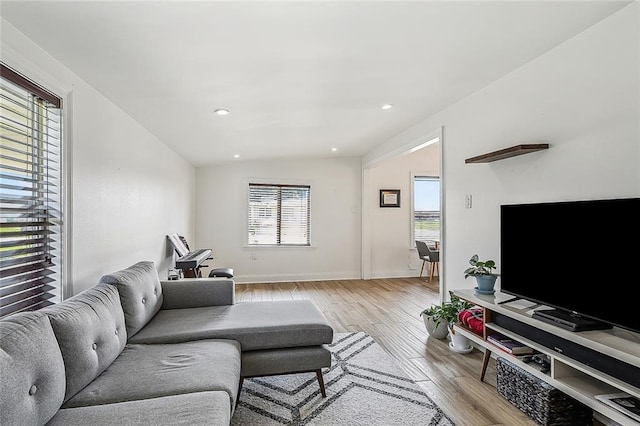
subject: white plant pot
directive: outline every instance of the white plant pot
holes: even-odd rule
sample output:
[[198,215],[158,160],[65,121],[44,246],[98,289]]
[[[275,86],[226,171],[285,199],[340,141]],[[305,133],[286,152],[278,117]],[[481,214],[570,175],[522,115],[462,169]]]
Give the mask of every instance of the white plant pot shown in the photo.
[[449,333],[448,326],[446,322],[440,322],[436,328],[435,321],[432,316],[426,315],[422,315],[428,335],[437,339],[442,339],[446,338]]
[[450,329],[450,333],[452,345],[454,350],[464,351],[469,349],[471,345],[468,338],[460,333],[455,333],[451,326]]

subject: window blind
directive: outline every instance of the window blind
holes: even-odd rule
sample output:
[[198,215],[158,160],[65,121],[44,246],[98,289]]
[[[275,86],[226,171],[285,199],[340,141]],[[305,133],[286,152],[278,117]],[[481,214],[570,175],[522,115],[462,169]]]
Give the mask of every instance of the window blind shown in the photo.
[[35,310],[59,301],[61,297],[61,225],[62,221],[61,196],[61,99],[0,63],[0,273],[0,317],[22,311]]
[[275,245],[306,246],[310,245],[310,186],[259,184],[253,184],[249,185],[248,232],[248,245]]

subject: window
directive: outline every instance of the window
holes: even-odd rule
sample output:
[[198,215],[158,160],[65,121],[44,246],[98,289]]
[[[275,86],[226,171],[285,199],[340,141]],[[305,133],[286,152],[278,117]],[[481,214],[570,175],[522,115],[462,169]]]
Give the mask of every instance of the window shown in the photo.
[[248,244],[252,246],[310,246],[310,186],[262,184],[249,183],[248,215]]
[[413,215],[412,219],[413,231],[414,236],[411,240],[411,245],[414,245],[414,240],[421,240],[426,241],[431,240],[436,241],[440,241],[440,181],[439,177],[420,176],[414,176],[413,181]]
[[0,64],[0,284],[0,317],[23,311],[34,310],[61,301],[62,238],[61,135],[61,100],[4,65]]

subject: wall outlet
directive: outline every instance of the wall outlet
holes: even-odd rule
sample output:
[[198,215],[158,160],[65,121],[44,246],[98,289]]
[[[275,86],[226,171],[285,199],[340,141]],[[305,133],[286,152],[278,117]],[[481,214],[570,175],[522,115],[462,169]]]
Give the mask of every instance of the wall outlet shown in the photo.
[[253,260],[257,260],[257,258],[258,258],[256,253],[252,253],[251,258]]
[[465,208],[468,209],[472,208],[472,195],[466,195],[465,200]]

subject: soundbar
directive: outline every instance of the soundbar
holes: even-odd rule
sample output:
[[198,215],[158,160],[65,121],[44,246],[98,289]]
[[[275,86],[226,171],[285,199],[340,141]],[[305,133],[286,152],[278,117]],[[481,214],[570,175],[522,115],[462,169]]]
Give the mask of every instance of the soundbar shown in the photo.
[[640,367],[625,362],[584,346],[560,337],[497,312],[493,312],[492,320],[495,324],[524,337],[555,352],[560,353],[582,364],[586,365],[640,389]]

